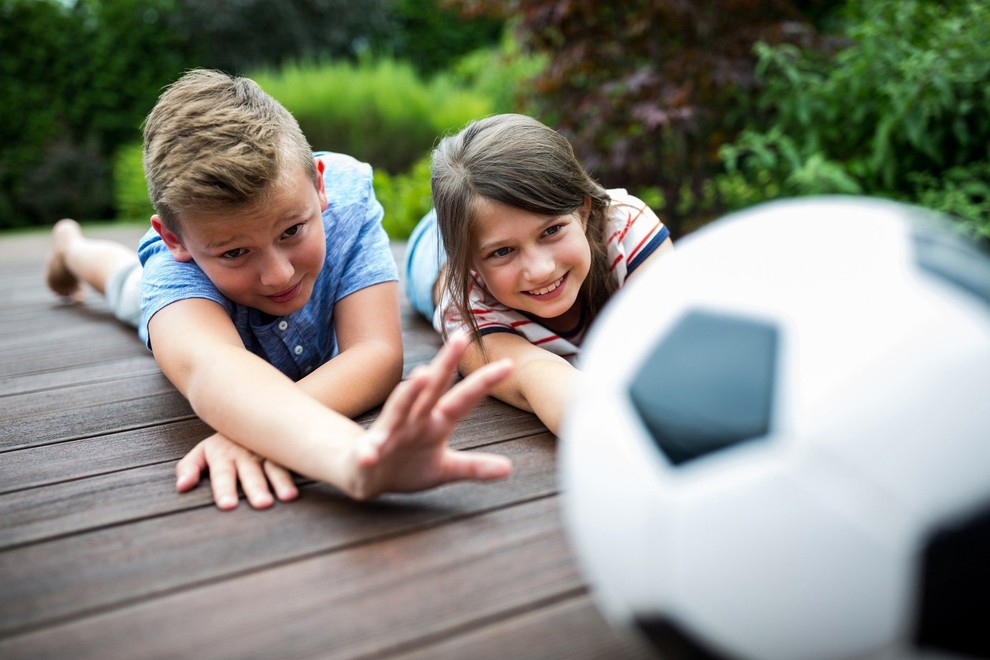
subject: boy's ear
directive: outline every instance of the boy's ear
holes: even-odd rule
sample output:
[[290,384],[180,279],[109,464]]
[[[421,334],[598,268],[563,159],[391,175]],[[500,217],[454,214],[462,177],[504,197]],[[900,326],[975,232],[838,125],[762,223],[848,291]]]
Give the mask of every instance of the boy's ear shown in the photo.
[[317,170],[317,180],[314,182],[316,187],[320,204],[320,208],[321,212],[325,211],[328,205],[328,201],[326,193],[324,180],[325,164],[318,158],[314,158]]
[[151,224],[154,229],[159,235],[170,251],[174,259],[179,262],[188,262],[192,261],[192,257],[181,242],[179,236],[164,226],[159,216],[156,214],[151,217]]

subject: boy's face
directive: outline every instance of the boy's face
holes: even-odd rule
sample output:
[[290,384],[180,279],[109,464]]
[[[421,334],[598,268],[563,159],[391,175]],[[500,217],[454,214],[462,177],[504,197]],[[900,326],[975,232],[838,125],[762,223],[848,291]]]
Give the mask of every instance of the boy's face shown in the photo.
[[163,227],[153,217],[152,222],[177,261],[194,261],[225,296],[235,302],[275,316],[283,316],[301,309],[310,299],[316,279],[324,264],[326,250],[322,214],[327,202],[323,181],[323,164],[317,161],[319,173],[316,187],[301,167],[295,168],[266,202],[235,213],[185,214],[181,217],[182,234],[180,238]]

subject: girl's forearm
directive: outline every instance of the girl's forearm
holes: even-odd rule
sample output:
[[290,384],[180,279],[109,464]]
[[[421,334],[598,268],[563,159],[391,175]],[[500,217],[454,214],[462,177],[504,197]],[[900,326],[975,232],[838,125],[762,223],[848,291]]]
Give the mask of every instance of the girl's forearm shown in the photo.
[[517,369],[515,376],[519,393],[528,406],[554,435],[559,435],[560,427],[573,379],[577,377],[578,371],[566,362],[554,360],[534,360],[525,363]]

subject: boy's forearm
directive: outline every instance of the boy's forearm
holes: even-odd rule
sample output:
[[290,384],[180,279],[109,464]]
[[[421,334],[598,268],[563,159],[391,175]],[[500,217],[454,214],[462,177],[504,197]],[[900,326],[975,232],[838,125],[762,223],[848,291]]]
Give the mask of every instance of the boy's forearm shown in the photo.
[[402,349],[386,341],[369,341],[347,349],[297,383],[300,388],[325,406],[349,418],[353,418],[381,404],[402,379]]
[[215,350],[208,360],[201,360],[178,387],[188,399],[197,415],[215,430],[247,448],[301,474],[342,487],[343,471],[340,465],[363,429],[350,419],[325,407],[311,397],[303,394],[297,385],[264,361],[241,348],[230,346]]

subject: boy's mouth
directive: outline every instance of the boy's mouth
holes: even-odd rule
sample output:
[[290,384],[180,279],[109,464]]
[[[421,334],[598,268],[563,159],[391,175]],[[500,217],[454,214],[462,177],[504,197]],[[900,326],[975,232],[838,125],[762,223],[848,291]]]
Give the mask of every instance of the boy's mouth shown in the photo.
[[543,287],[525,292],[528,295],[535,297],[544,297],[558,290],[566,279],[567,275],[565,275],[553,282]]
[[301,287],[302,281],[284,291],[274,295],[266,296],[268,299],[276,303],[280,304],[291,301],[298,293]]

